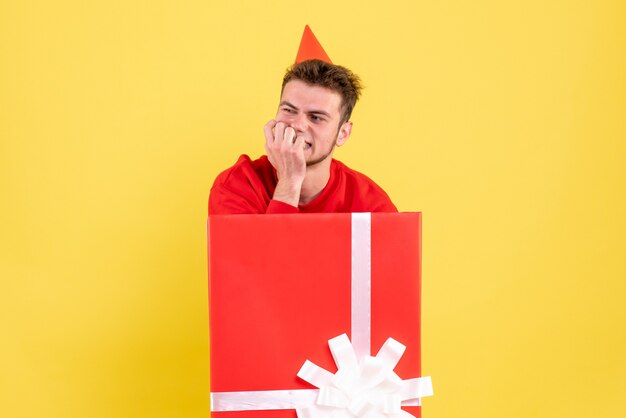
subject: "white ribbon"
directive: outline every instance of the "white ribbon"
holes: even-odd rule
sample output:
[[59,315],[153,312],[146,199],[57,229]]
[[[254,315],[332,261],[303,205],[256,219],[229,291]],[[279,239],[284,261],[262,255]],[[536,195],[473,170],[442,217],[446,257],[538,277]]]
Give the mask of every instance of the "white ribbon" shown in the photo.
[[237,392],[212,392],[210,398],[212,411],[232,411],[255,410],[275,410],[303,408],[311,405],[317,398],[319,390],[315,389],[296,389],[292,390],[245,391]]
[[307,360],[296,375],[320,389],[307,389],[231,392],[211,392],[211,411],[276,410],[295,409],[299,418],[358,418],[411,417],[414,416],[400,409],[400,405],[409,406],[420,405],[420,397],[433,395],[430,377],[402,380],[393,370],[400,359],[406,347],[392,338],[388,339],[375,357],[370,357],[371,275],[371,213],[352,213],[352,269],[351,332],[353,344],[345,333],[328,341],[330,349],[338,370],[335,375]]
[[298,373],[299,377],[320,389],[315,403],[310,406],[296,409],[298,418],[322,418],[326,417],[365,418],[411,416],[413,415],[401,410],[402,401],[418,400],[422,397],[433,395],[430,377],[402,380],[393,370],[405,351],[406,347],[392,338],[388,339],[375,357],[367,355],[357,359],[357,354],[345,333],[328,341],[330,349],[338,369],[337,373],[333,374],[307,360]]
[[351,330],[352,342],[358,358],[370,354],[371,320],[371,213],[352,213],[351,242],[351,308]]

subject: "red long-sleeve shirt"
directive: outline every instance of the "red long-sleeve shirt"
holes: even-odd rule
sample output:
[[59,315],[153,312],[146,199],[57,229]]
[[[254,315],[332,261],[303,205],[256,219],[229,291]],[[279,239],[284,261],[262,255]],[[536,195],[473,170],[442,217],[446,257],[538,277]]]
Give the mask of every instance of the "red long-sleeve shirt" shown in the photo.
[[225,214],[301,213],[371,212],[398,212],[385,191],[366,176],[333,159],[330,168],[330,179],[320,195],[307,204],[296,207],[272,199],[277,182],[276,172],[266,156],[253,161],[246,155],[242,155],[234,166],[218,175],[211,190],[208,209],[210,215]]

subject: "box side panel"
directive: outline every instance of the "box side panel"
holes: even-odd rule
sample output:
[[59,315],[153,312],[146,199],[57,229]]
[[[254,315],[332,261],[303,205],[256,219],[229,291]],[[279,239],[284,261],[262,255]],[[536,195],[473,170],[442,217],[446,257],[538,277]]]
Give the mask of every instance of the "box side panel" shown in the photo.
[[[395,369],[396,373],[404,380],[421,376],[420,350],[421,290],[421,225],[419,213],[404,213],[400,214],[372,214],[372,354],[376,354],[389,336],[407,346],[406,351]],[[418,417],[421,411],[420,407],[408,407],[404,409]]]

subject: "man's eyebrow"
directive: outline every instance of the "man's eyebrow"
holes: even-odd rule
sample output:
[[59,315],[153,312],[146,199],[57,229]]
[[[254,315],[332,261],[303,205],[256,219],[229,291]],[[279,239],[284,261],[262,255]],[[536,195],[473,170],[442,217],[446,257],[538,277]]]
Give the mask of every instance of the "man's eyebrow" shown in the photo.
[[312,110],[314,111],[310,111],[307,113],[314,115],[323,115],[330,118],[330,114],[324,111],[320,110]]
[[286,105],[287,106],[297,110],[298,108],[294,105],[287,101],[284,100],[280,102],[280,106]]
[[[329,113],[325,111],[321,110],[312,110],[306,113],[316,115],[322,115],[330,118],[331,117]],[[299,108],[291,103],[285,100],[284,100],[280,102],[280,106],[287,106],[293,109],[298,110],[299,110]]]

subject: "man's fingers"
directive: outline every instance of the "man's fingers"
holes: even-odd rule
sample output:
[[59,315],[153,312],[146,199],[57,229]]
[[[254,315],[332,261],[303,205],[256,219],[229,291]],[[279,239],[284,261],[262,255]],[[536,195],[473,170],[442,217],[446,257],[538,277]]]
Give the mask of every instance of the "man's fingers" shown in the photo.
[[296,136],[296,134],[295,130],[291,127],[286,127],[284,133],[284,138],[286,145],[290,145],[294,143],[294,140]]
[[273,131],[274,141],[280,146],[283,142],[285,130],[286,125],[282,122],[277,122],[275,126]]
[[277,122],[276,120],[272,119],[264,126],[264,132],[266,140],[266,145],[271,144],[274,140],[274,127],[276,126]]
[[299,150],[303,150],[301,151],[304,152],[305,141],[304,140],[304,136],[301,135],[301,136],[296,137],[294,144],[294,147]]

